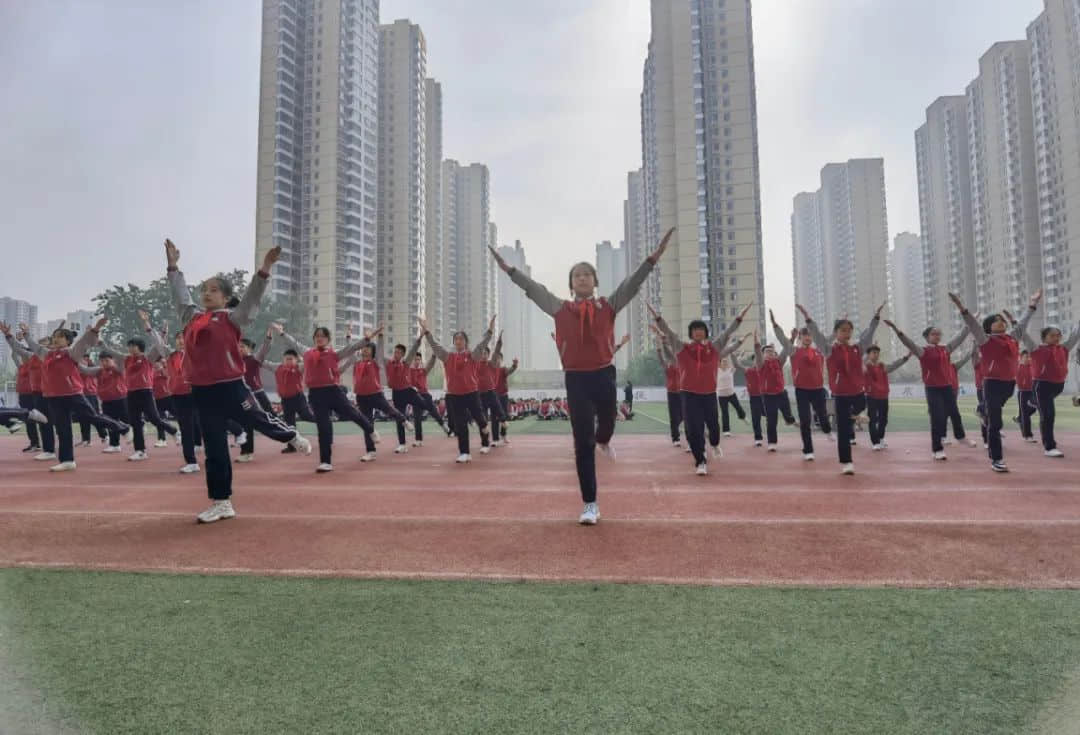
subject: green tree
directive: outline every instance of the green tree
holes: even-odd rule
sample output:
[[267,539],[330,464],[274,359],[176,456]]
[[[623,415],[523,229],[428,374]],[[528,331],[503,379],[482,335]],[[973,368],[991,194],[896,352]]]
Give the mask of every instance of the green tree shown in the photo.
[[647,351],[632,357],[626,371],[626,376],[635,386],[665,386],[665,371],[654,351]]

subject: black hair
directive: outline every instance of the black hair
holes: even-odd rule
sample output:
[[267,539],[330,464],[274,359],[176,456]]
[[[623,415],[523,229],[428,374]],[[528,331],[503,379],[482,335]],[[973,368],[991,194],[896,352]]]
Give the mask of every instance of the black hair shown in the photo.
[[874,352],[879,352],[881,351],[879,346],[875,344],[873,344],[868,347],[866,351],[867,353]]
[[407,352],[407,348],[402,344],[397,344],[394,346],[394,350],[400,350],[403,352]]
[[422,357],[422,353],[418,350],[414,353],[414,359],[416,358],[420,358]]
[[234,290],[232,285],[223,275],[219,274],[208,279],[204,283],[212,280],[216,281],[218,288],[226,298],[226,308],[235,308],[239,303],[239,298],[234,295]]
[[693,331],[696,329],[704,329],[707,339],[709,335],[709,329],[707,324],[702,320],[692,320],[688,326],[688,337],[693,340]]
[[1040,338],[1044,341],[1050,332],[1055,331],[1061,332],[1059,328],[1052,326],[1047,326],[1042,329],[1040,333]]
[[73,343],[76,339],[77,333],[73,330],[62,328],[55,329],[52,334],[54,336],[59,333],[65,337],[69,345]]
[[255,349],[255,343],[251,339],[245,338],[240,339],[240,343],[246,346],[251,349]]
[[295,349],[289,348],[284,351],[282,355],[288,356],[299,357],[298,353]]
[[1029,355],[1029,351],[1025,349],[1020,351],[1020,356]]
[[983,319],[982,325],[985,333],[988,334],[992,333],[992,325],[999,320],[1003,320],[1003,317],[999,314],[992,314]]
[[98,360],[109,358],[107,359],[116,359],[116,356],[111,352],[107,350],[103,350],[98,353]]
[[570,269],[568,277],[568,286],[571,290],[573,287],[573,271],[580,266],[584,266],[588,268],[594,280],[594,286],[599,286],[599,282],[597,272],[595,268],[591,263],[584,261],[577,263]]
[[331,340],[331,334],[329,329],[325,327],[316,327],[313,332],[313,338],[317,336],[321,333],[327,340]]
[[460,335],[465,341],[468,345],[469,339],[467,334],[463,329],[453,333],[452,338],[455,338]]
[[933,326],[928,326],[922,333],[923,339],[928,339],[930,333],[937,328]]
[[144,339],[138,338],[130,338],[126,343],[127,346],[135,346],[139,348],[140,352],[145,352],[146,348]]
[[853,329],[853,324],[850,319],[842,318],[834,321],[833,330],[835,332],[839,330],[843,326],[847,326]]
[[183,330],[182,330],[175,333],[174,338],[178,337],[182,337],[185,335],[184,334]]
[[807,336],[811,335],[811,331],[806,327],[802,327],[799,331],[799,335],[802,336]]

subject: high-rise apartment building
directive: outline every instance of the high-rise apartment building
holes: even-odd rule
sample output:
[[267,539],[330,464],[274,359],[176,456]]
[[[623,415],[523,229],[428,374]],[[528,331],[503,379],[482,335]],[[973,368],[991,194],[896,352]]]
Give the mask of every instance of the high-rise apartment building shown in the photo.
[[[1003,309],[1022,310],[1032,292],[1042,286],[1042,256],[1039,237],[1039,195],[1035,155],[1035,141],[1031,91],[1031,44],[1024,40],[997,42],[979,59],[979,75],[966,88],[972,195],[972,215],[975,256],[976,303],[972,308],[987,314]],[[1033,328],[1043,321],[1041,311],[1032,322]]]
[[[925,294],[923,245],[918,235],[906,232],[895,235],[893,248],[889,253],[888,283],[889,293],[889,313],[892,320],[909,334],[919,335],[928,323],[925,308],[927,299]],[[878,335],[882,340],[886,337]]]
[[756,102],[751,7],[751,0],[651,0],[652,35],[643,74],[642,109],[642,137],[647,241],[655,242],[671,227],[678,228],[662,261],[658,284],[664,313],[670,323],[684,323],[700,317],[718,332],[749,302],[757,304],[752,320],[764,327],[764,294]]
[[376,316],[379,0],[341,0],[334,2],[313,2],[309,0],[263,0],[255,260],[259,263],[267,250],[278,244],[284,251],[271,276],[270,294],[311,306],[317,323],[342,334],[347,325],[374,324]]
[[[539,310],[525,295],[524,291],[511,282],[508,275],[499,270],[497,276],[499,283],[498,292],[499,304],[498,309],[499,327],[502,331],[504,364],[508,366],[515,357],[519,359],[521,369],[533,369],[532,352],[533,319]],[[510,265],[531,277],[532,270],[528,263],[520,240],[516,240],[514,247],[504,246],[498,248],[499,255]]]
[[489,217],[489,174],[486,165],[476,163],[463,167],[453,160],[445,160],[442,166],[442,196],[444,272],[446,287],[445,310],[445,327],[447,334],[439,338],[448,338],[451,331],[464,330],[473,338],[479,339],[497,305],[495,280],[492,259],[487,249],[492,233]]
[[[627,174],[627,198],[623,204],[624,222],[624,251],[626,259],[626,269],[628,273],[636,269],[651,252],[656,243],[650,244],[646,234],[646,203],[643,173],[640,169]],[[631,358],[648,350],[651,343],[649,326],[649,317],[645,302],[659,303],[659,279],[655,268],[639,292],[639,297],[633,300],[625,309],[631,341],[624,349]]]
[[[1058,326],[1066,332],[1080,320],[1080,170],[1080,4],[1075,0],[1045,0],[1044,10],[1026,30],[1031,49],[1032,102],[1036,169],[1038,192],[1038,216],[1046,324]],[[1074,284],[1079,286],[1076,294],[1071,293]],[[1077,267],[1072,266],[1073,256],[1077,257]]]
[[[610,241],[604,241],[595,245],[597,279],[600,285],[598,291],[603,294],[609,294],[626,278],[628,264],[624,245],[615,248]],[[629,316],[626,308],[616,316],[614,337],[617,343],[625,335],[629,333]],[[630,359],[625,347],[616,354],[614,364],[619,369],[625,369]]]
[[[25,324],[32,329],[37,323],[38,307],[25,301],[8,297],[0,297],[0,320],[16,328],[20,324]],[[0,370],[15,370],[10,352],[10,348],[5,340],[0,339]]]
[[972,188],[968,126],[967,99],[961,95],[939,97],[926,109],[926,121],[915,133],[917,175],[921,229],[925,304],[922,310],[926,323],[904,323],[903,328],[917,333],[929,325],[936,326],[954,335],[963,328],[961,316],[948,297],[949,292],[958,294],[965,304],[976,304],[976,274],[971,201]]
[[429,325],[435,335],[443,335],[445,330],[446,287],[444,269],[442,210],[442,84],[430,78],[425,80],[425,126],[426,130],[425,149],[425,258],[426,314]]
[[427,163],[426,42],[420,27],[404,19],[380,27],[378,107],[378,168],[377,207],[378,219],[377,278],[377,320],[385,326],[388,343],[406,343],[416,331],[417,317],[425,314],[426,290],[426,217]]
[[[803,192],[796,195],[793,202],[793,212],[791,218],[791,228],[795,303],[802,305],[813,315],[826,315],[824,257],[820,216],[820,197],[818,192]],[[788,315],[783,315],[782,321],[787,321]]]

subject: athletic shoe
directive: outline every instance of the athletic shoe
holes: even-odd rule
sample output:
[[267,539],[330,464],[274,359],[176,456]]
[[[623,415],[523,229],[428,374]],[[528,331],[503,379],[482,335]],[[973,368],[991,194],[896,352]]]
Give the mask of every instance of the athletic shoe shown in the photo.
[[241,453],[234,461],[238,463],[247,463],[251,462],[255,460],[254,454],[250,453]]
[[118,453],[122,451],[120,446],[115,446],[111,445],[107,445],[102,449],[102,453]]
[[1001,461],[992,462],[991,466],[993,471],[1000,473],[1006,473],[1010,471],[1006,463],[1003,460]]
[[241,446],[247,442],[247,435],[246,431],[242,431],[239,435],[235,437],[232,446],[235,447]]
[[854,446],[857,445],[857,440],[854,438],[853,437],[850,441],[850,445]]
[[463,464],[471,462],[471,455],[467,453],[459,455],[456,460],[456,464],[457,463]]
[[691,449],[689,445],[690,444],[687,444],[684,449],[685,453],[691,453],[692,450]]
[[376,460],[376,456],[375,452],[367,452],[359,458],[361,462],[372,462]]
[[36,461],[45,461],[52,460],[56,458],[55,452],[43,452],[32,458]]
[[837,439],[835,434],[831,432],[830,432],[826,434],[827,439],[831,442],[835,443]]
[[704,462],[696,465],[696,475],[700,476],[704,476],[708,474],[707,471],[707,466]]
[[190,474],[195,473],[200,471],[200,467],[196,462],[191,464],[186,464],[180,468],[179,472],[185,474]]
[[882,439],[880,442],[880,445],[882,449],[888,448],[888,444],[886,440]]
[[77,446],[83,448],[92,446],[91,445],[91,441],[87,440],[89,441],[84,441],[79,443]]
[[129,461],[142,461],[147,459],[148,455],[143,451],[134,451],[128,458]]
[[1039,440],[1033,436],[1029,437],[1026,437],[1025,440],[1028,443],[1039,443]]
[[933,452],[932,456],[934,460],[941,461],[947,460],[946,452],[942,451]]
[[481,446],[479,452],[484,455],[489,454],[491,450],[490,446]]
[[795,419],[793,418],[789,419],[785,418],[784,420],[786,425],[788,426],[792,426],[796,424],[797,423]]
[[49,468],[51,472],[55,472],[72,471],[76,469],[76,463],[73,461],[67,461],[54,465]]
[[723,436],[727,437],[731,437],[732,435],[732,433],[728,431],[724,431],[726,432],[723,432]]
[[31,409],[28,413],[28,419],[38,423],[48,423],[48,418],[42,413],[36,409]]
[[1048,457],[1059,458],[1064,457],[1063,452],[1056,448],[1044,451],[1044,455]]
[[851,475],[855,474],[854,467],[852,463],[847,463],[842,466],[841,474],[846,475]]
[[754,444],[755,447],[759,447],[763,446],[763,442],[760,440],[756,440],[755,439]]
[[317,466],[316,471],[318,473],[325,473],[333,471],[333,466],[329,463],[322,463]]
[[776,444],[769,444],[767,448],[768,452],[777,452],[778,448]]
[[291,446],[297,451],[305,455],[310,455],[312,452],[312,446],[309,440],[301,435],[297,432],[293,439],[288,442],[289,446]]
[[977,448],[978,444],[977,440],[972,439],[967,441],[970,448]]
[[955,441],[951,438],[946,437],[942,441],[943,445],[948,446],[953,445]]
[[224,500],[217,500],[206,510],[197,515],[197,521],[200,523],[212,523],[220,520],[234,518],[236,514],[230,500],[226,499]]
[[814,461],[815,459],[815,454],[813,453],[804,453],[803,457],[804,461]]
[[1075,407],[1080,407],[1080,395],[1077,395],[1072,397],[1072,405]]
[[423,445],[423,441],[421,440],[415,440],[411,443],[413,447],[422,447]]
[[40,446],[38,445],[30,444],[22,450],[23,453],[36,452],[40,451]]
[[372,433],[372,440],[376,443],[380,443],[381,439],[381,437],[379,434],[377,430],[373,430]]
[[156,448],[162,448],[167,446],[167,442],[164,440],[156,440],[153,446]]
[[584,525],[596,525],[600,518],[598,504],[594,502],[592,503],[586,503],[582,512],[579,518],[579,524]]
[[880,444],[872,444],[871,447],[872,451],[881,451],[885,448]]
[[722,458],[723,454],[722,449],[718,446],[711,446],[711,454],[713,458]]
[[988,443],[984,441],[982,444],[982,448],[987,449],[988,449]]
[[297,453],[297,450],[291,443],[287,443],[281,451],[282,454],[293,453]]
[[404,444],[400,444],[394,451],[395,454],[404,454],[408,452],[408,447]]
[[502,440],[504,446],[508,446],[511,443],[509,438],[505,436],[505,433],[504,436]]
[[495,448],[500,448],[503,446],[503,442],[501,440],[497,440],[493,442],[491,446]]
[[1015,415],[1012,419],[1013,423],[1019,426],[1020,424],[1020,417]]
[[598,444],[596,445],[600,452],[607,456],[611,461],[615,461],[616,457],[616,452],[614,448],[609,444]]
[[682,443],[678,440],[673,440],[671,445],[675,448],[682,448]]

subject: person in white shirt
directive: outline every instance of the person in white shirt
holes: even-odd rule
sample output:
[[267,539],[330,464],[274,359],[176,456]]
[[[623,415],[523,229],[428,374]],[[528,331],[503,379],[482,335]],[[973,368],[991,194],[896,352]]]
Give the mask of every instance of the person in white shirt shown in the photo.
[[745,421],[746,414],[735,392],[734,378],[735,368],[732,364],[730,358],[721,358],[717,376],[717,394],[719,405],[721,410],[722,430],[724,436],[731,436],[729,412],[729,406],[733,407],[739,419]]

